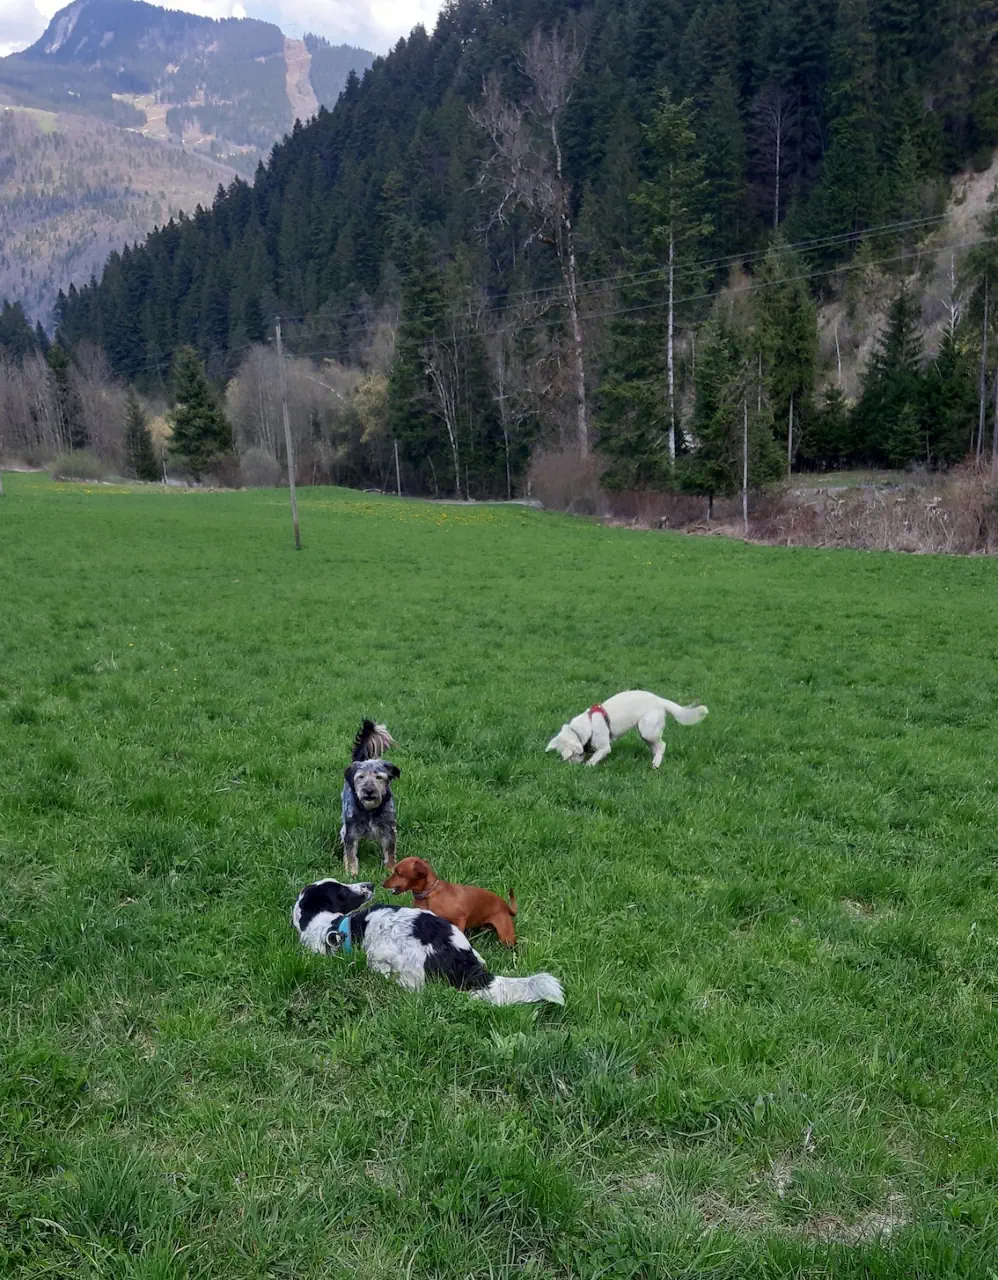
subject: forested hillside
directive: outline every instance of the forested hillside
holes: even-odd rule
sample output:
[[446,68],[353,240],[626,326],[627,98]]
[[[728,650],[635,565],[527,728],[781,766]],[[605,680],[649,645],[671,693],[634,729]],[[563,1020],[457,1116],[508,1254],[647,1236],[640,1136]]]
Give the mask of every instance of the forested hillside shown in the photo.
[[57,292],[100,272],[111,251],[143,238],[150,229],[182,211],[209,205],[219,185],[232,181],[232,170],[207,158],[186,153],[101,122],[43,112],[0,108],[0,297],[16,298],[30,315],[49,325]]
[[18,300],[34,318],[50,325],[58,289],[85,282],[101,269],[112,251],[143,238],[178,212],[209,205],[219,184],[228,184],[237,171],[249,176],[298,118],[309,119],[322,103],[334,105],[351,69],[365,70],[374,55],[314,38],[287,40],[274,24],[244,19],[213,20],[132,0],[77,0],[55,14],[42,37],[30,48],[0,60],[0,296]]
[[[115,372],[144,386],[166,385],[174,349],[191,344],[219,383],[228,380],[281,313],[291,351],[370,371],[372,347],[393,341],[382,432],[399,441],[405,474],[413,487],[488,494],[512,487],[534,439],[545,434],[583,451],[599,442],[622,484],[685,482],[703,492],[730,490],[743,434],[752,436],[753,477],[761,481],[791,461],[816,465],[862,460],[947,462],[982,444],[990,375],[977,377],[978,348],[988,333],[989,227],[954,247],[946,369],[930,368],[921,344],[919,307],[902,286],[925,268],[955,172],[988,165],[998,136],[998,13],[992,0],[455,0],[430,36],[420,29],[347,87],[339,104],[277,148],[252,185],[236,181],[206,213],[170,223],[140,248],[113,256],[97,286],[68,292],[58,308],[61,339],[101,343]],[[855,310],[872,278],[899,301],[855,413],[832,384],[823,398],[814,304],[833,295]]]

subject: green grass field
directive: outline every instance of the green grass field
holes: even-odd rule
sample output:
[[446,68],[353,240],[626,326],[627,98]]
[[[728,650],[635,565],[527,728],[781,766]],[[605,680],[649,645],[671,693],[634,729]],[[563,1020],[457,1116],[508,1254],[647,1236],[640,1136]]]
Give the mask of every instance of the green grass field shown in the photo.
[[[191,494],[54,484],[38,476],[7,476],[0,504],[0,1053],[0,1275],[15,1277],[586,1277],[996,1277],[998,1172],[998,847],[995,770],[998,687],[998,563],[766,548],[720,540],[620,531],[518,508],[445,508],[320,489],[300,494],[304,551],[294,553],[285,493]],[[567,1005],[492,1009],[438,984],[415,997],[365,969],[362,956],[321,959],[300,951],[288,915],[302,884],[338,870],[339,789],[351,739],[365,713],[386,721],[398,740],[400,853],[428,856],[443,877],[517,890],[520,946],[514,958],[487,937],[479,947],[496,972],[554,971],[565,984]],[[665,765],[654,774],[645,745],[626,738],[598,770],[563,765],[542,748],[566,716],[629,685],[709,704],[711,717],[692,730],[670,725]],[[363,879],[380,870],[370,847],[360,857]]]

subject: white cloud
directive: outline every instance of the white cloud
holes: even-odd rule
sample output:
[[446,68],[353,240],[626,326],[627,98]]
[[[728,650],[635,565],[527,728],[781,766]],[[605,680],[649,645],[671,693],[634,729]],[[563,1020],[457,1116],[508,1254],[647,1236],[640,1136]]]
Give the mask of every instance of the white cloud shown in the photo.
[[[299,35],[312,30],[336,42],[357,44],[379,53],[385,52],[420,22],[431,31],[444,0],[181,0],[166,0],[164,6],[215,18],[251,16],[277,22],[288,34]],[[39,38],[53,14],[66,5],[58,0],[0,0],[0,56],[24,48]]]
[[289,34],[299,36],[308,30],[324,36],[333,42],[355,44],[378,53],[385,53],[403,36],[419,23],[432,30],[444,0],[268,0],[265,14],[260,0],[250,0],[250,16],[271,17]]

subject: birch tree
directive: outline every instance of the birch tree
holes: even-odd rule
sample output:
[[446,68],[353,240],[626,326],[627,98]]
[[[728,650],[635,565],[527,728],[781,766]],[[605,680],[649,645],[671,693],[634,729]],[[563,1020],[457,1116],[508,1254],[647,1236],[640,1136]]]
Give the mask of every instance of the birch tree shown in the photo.
[[752,107],[753,132],[751,148],[759,168],[769,188],[768,203],[772,212],[771,224],[774,231],[779,228],[783,206],[782,198],[784,179],[792,153],[791,142],[799,123],[798,99],[796,95],[783,89],[773,80],[764,86]]
[[572,215],[572,189],[565,172],[561,132],[564,114],[571,101],[583,56],[576,42],[556,27],[549,35],[537,28],[523,50],[520,66],[531,89],[524,104],[506,100],[496,75],[486,82],[482,104],[472,110],[472,119],[487,134],[492,150],[481,179],[497,193],[490,221],[505,226],[518,208],[526,213],[532,225],[530,239],[546,244],[555,252],[562,278],[570,331],[577,446],[582,457],[590,450],[585,365],[585,347],[580,306],[579,272]]

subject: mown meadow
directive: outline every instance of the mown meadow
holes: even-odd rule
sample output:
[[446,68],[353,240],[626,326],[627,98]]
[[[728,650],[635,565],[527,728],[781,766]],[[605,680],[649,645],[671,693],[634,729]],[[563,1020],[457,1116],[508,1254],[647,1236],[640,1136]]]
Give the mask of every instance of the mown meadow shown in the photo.
[[[991,560],[758,548],[730,541],[618,530],[520,508],[433,506],[320,488],[299,495],[304,550],[294,553],[285,492],[184,493],[5,476],[0,512],[0,1275],[15,1277],[677,1277],[995,1277],[998,1188],[998,848],[995,771],[998,688],[998,566]],[[492,1009],[440,985],[413,996],[365,969],[362,956],[320,959],[299,950],[288,915],[301,885],[338,871],[339,790],[351,740],[364,714],[385,721],[398,740],[400,852],[428,857],[445,878],[517,891],[518,954],[485,937],[478,946],[496,972],[554,971],[565,984],[567,1005]],[[542,748],[564,718],[626,686],[709,705],[710,718],[692,730],[670,724],[664,766],[655,774],[643,743],[626,738],[597,770],[565,766]],[[375,849],[364,849],[361,878],[379,876]]]

